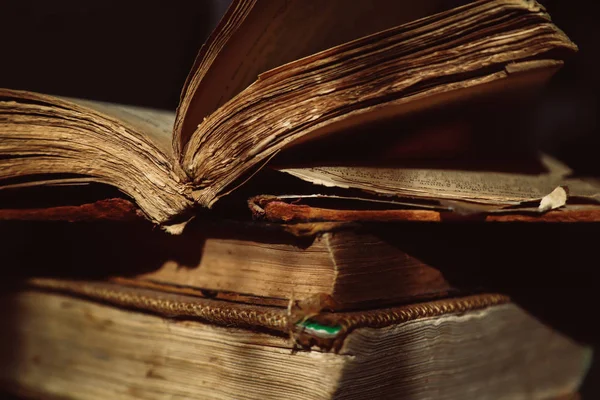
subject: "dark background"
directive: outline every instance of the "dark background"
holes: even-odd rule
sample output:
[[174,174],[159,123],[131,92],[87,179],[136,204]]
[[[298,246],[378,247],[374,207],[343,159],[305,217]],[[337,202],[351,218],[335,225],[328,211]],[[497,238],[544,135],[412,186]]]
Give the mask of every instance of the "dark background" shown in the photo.
[[177,106],[182,85],[200,47],[227,8],[230,0],[172,1],[113,0],[93,1],[63,0],[54,1],[32,0],[10,0],[2,2],[0,30],[2,37],[2,62],[0,68],[0,86],[57,94],[172,109]]
[[[177,107],[181,88],[198,50],[227,7],[229,0],[177,1],[119,1],[115,0],[93,1],[62,0],[58,1],[16,0],[2,2],[0,14],[0,36],[2,40],[0,59],[0,86],[41,92],[171,109]],[[597,20],[592,1],[543,0],[557,25],[563,29],[580,48],[579,54],[567,63],[544,91],[538,102],[531,104],[532,136],[539,147],[566,162],[580,175],[600,175],[598,120],[599,73],[596,61],[600,52]],[[584,398],[597,398],[599,371],[596,362],[583,388]],[[598,260],[591,257],[577,261],[588,265],[591,271],[598,266]]]

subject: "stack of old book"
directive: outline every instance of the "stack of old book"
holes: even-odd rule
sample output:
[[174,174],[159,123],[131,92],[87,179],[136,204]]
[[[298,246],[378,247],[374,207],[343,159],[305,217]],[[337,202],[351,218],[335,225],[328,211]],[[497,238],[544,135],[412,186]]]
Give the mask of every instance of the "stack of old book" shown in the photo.
[[[545,246],[556,242],[546,226],[535,231],[528,226],[600,220],[598,182],[573,178],[568,167],[527,147],[526,122],[529,106],[544,85],[577,48],[534,0],[455,2],[235,0],[200,52],[185,84],[177,113],[0,88],[0,215],[6,266],[13,274],[0,296],[5,314],[0,343],[0,380],[3,388],[25,396],[66,398],[337,399],[425,399],[568,398],[577,392],[591,361],[591,349],[513,302],[510,287],[494,283],[526,279],[518,258],[538,269],[554,258],[510,253],[524,242],[523,232]],[[498,274],[502,264],[519,273]]]

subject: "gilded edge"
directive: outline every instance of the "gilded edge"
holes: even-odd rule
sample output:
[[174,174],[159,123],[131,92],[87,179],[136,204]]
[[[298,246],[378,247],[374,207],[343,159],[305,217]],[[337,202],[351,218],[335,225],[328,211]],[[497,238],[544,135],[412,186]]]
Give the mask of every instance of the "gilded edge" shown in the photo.
[[[300,316],[291,314],[284,308],[251,305],[226,301],[160,292],[155,290],[143,289],[96,281],[73,281],[48,278],[33,278],[27,281],[28,286],[38,289],[55,291],[78,296],[120,307],[157,314],[171,318],[189,318],[216,325],[256,330],[263,330],[282,335],[290,335],[296,344],[304,348],[316,346],[324,350],[338,350],[349,332],[362,327],[379,328],[423,318],[435,317],[446,314],[456,314],[502,304],[509,302],[511,298],[498,294],[481,294],[373,310],[350,312],[324,312],[314,316]],[[334,338],[319,338],[302,329],[293,329],[299,322],[309,320],[318,324],[341,327],[340,334]]]

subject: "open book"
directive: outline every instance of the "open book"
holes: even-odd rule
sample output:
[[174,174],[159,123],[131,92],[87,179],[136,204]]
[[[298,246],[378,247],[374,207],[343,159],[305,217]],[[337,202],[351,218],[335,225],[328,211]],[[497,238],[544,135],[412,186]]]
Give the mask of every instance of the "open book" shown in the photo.
[[78,99],[70,99],[0,88],[0,190],[96,182],[111,185],[128,195],[151,221],[167,225],[187,220],[196,207],[209,207],[242,184],[252,185],[252,175],[275,159],[278,173],[310,182],[411,199],[443,198],[477,203],[512,205],[546,195],[557,185],[556,175],[520,185],[514,176],[496,185],[451,183],[432,175],[416,176],[399,173],[397,169],[378,170],[377,158],[366,159],[373,169],[308,168],[291,165],[287,160],[297,160],[328,139],[343,142],[347,136],[372,137],[373,147],[389,150],[389,141],[377,140],[378,129],[369,127],[391,120],[399,138],[403,136],[403,119],[455,104],[477,104],[485,99],[520,96],[543,84],[577,48],[553,23],[543,8],[534,1],[518,0],[475,1],[449,10],[447,1],[401,2],[394,0],[359,1],[331,0],[326,2],[301,0],[281,2],[262,0],[235,0],[200,52],[185,85],[176,115],[166,112]]

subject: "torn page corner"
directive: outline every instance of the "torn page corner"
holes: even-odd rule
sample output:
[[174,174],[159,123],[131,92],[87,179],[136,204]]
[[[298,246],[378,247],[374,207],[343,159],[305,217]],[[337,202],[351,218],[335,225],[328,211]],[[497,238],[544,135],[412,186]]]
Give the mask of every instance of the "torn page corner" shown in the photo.
[[161,226],[161,229],[168,233],[172,235],[181,235],[183,232],[188,223],[195,217],[193,215],[192,217],[182,222],[174,224],[166,225]]
[[567,191],[566,187],[558,186],[550,193],[542,198],[538,207],[538,211],[543,212],[559,208],[565,205],[568,197]]

